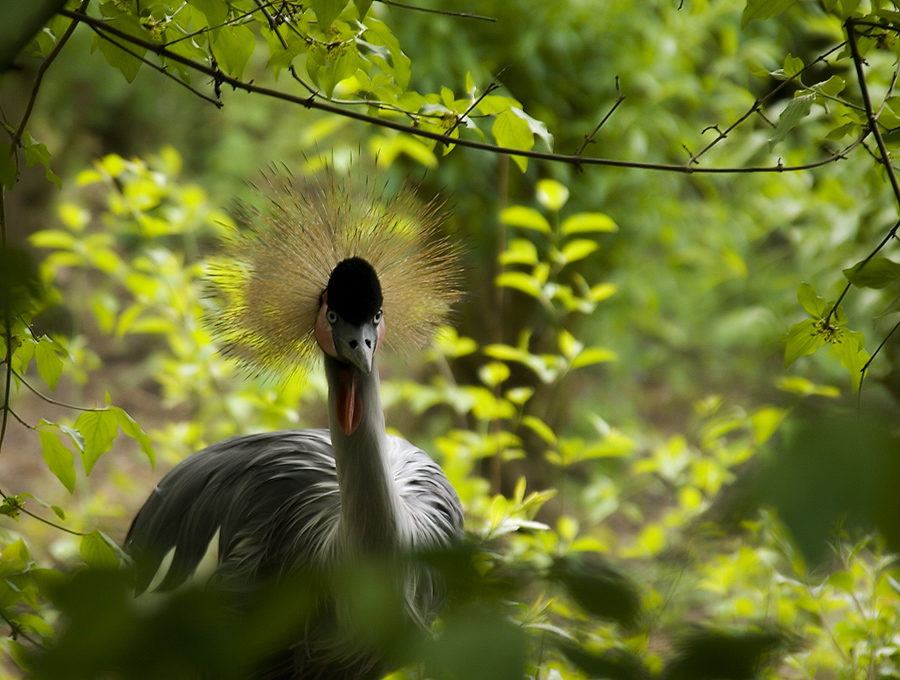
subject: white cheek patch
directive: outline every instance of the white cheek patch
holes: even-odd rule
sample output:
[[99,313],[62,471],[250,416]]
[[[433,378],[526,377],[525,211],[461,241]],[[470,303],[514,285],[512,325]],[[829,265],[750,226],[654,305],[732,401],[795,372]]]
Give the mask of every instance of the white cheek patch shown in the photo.
[[317,342],[324,352],[332,357],[337,358],[337,352],[334,343],[331,324],[329,323],[327,318],[328,308],[327,303],[323,302],[318,313],[315,329],[315,334]]

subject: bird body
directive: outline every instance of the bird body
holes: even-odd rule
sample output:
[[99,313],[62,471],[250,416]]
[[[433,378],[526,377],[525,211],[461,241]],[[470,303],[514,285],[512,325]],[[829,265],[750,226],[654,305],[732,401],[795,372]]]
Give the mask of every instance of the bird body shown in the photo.
[[[186,459],[163,478],[134,520],[125,544],[137,563],[137,590],[171,590],[195,575],[208,556],[214,556],[212,580],[230,591],[251,593],[261,585],[306,573],[329,574],[345,565],[387,560],[397,566],[398,589],[408,621],[426,627],[441,597],[430,575],[408,568],[401,559],[411,552],[448,547],[463,537],[463,515],[459,499],[438,465],[425,453],[404,439],[386,434],[376,355],[386,336],[386,309],[396,310],[398,326],[403,326],[402,310],[423,310],[421,322],[431,326],[456,293],[443,289],[447,250],[426,247],[410,226],[409,213],[377,205],[350,210],[340,199],[341,186],[296,193],[284,182],[270,199],[274,217],[256,214],[255,230],[233,253],[244,259],[217,270],[227,306],[217,324],[226,348],[250,365],[269,367],[308,357],[314,347],[321,351],[328,385],[329,430],[286,431],[240,436],[218,442]],[[324,603],[332,618],[323,625],[310,621],[304,634],[253,677],[263,678],[372,678],[383,668],[377,652],[353,640],[353,631],[333,632],[341,628],[340,603]],[[413,322],[407,337],[428,336]],[[295,221],[283,206],[294,205],[302,219]],[[271,260],[289,267],[280,278]],[[425,212],[423,217],[433,230],[433,213]],[[367,248],[374,253],[374,264],[363,256]],[[290,319],[301,326],[279,329]],[[404,280],[404,273],[417,273],[412,282]]]

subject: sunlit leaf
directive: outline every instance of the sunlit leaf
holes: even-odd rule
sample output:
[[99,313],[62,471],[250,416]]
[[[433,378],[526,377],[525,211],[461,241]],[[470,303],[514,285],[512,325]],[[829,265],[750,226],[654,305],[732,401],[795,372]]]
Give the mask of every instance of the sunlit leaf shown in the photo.
[[540,298],[542,294],[541,284],[534,276],[521,272],[505,272],[496,277],[495,282],[497,286],[512,288],[516,289],[534,298]]
[[589,212],[572,214],[562,222],[561,228],[563,235],[577,234],[575,233],[613,232],[617,231],[618,227],[614,221],[607,215],[603,213]]
[[774,145],[784,140],[788,133],[800,123],[810,113],[812,105],[815,99],[815,94],[799,95],[791,100],[782,112],[776,124],[775,130],[769,140],[770,145]]
[[535,193],[539,203],[549,210],[555,212],[561,209],[568,199],[569,195],[569,189],[562,184],[552,179],[546,179],[538,181]]
[[798,0],[747,0],[747,3],[742,13],[741,20],[741,28],[745,28],[751,21],[756,20],[762,21],[774,17],[783,12],[795,4]]
[[[519,109],[507,109],[496,117],[492,126],[492,132],[498,146],[518,150],[530,150],[534,144],[533,135],[527,121],[515,113]],[[511,156],[522,172],[526,171],[528,159],[517,155]]]
[[816,318],[820,318],[825,316],[827,308],[825,299],[817,295],[812,285],[803,281],[798,287],[798,301],[810,315]]
[[94,531],[81,537],[80,546],[80,554],[85,563],[90,567],[98,569],[114,569],[119,567],[120,561],[115,549],[114,544],[107,536],[98,530]]
[[591,347],[583,350],[573,361],[571,366],[574,369],[596,364],[617,361],[618,357],[617,353],[609,349],[598,347]]
[[[129,83],[133,82],[143,63],[141,58],[146,54],[146,49],[135,44],[129,44],[128,52],[111,41],[94,34],[92,38],[92,45],[100,50],[107,62],[112,66],[120,71]],[[142,40],[146,40],[147,36],[137,16],[126,13],[122,13],[108,20],[108,24]]]
[[73,425],[84,436],[85,444],[82,459],[86,475],[90,475],[93,468],[99,458],[111,448],[112,444],[118,433],[118,425],[116,414],[109,409],[82,412]]
[[826,343],[825,338],[813,319],[807,319],[792,325],[788,335],[785,350],[785,368],[789,367],[800,357],[814,353],[820,347]]
[[116,415],[119,425],[124,433],[138,442],[142,451],[150,461],[151,466],[155,465],[155,453],[149,436],[143,431],[138,423],[125,411],[119,407],[112,406],[109,411]]
[[537,417],[532,415],[527,415],[522,418],[522,425],[530,429],[548,444],[553,445],[557,444],[557,438],[554,432],[544,421]]
[[900,264],[884,257],[875,257],[862,261],[851,267],[842,271],[850,282],[859,287],[881,289],[894,282],[900,280]]
[[584,259],[597,250],[599,246],[595,241],[584,239],[575,239],[565,244],[561,252],[562,258],[564,263],[569,264]]
[[224,25],[211,32],[211,39],[214,52],[223,70],[230,76],[239,79],[243,76],[244,70],[255,47],[255,36],[249,27],[241,25]]
[[535,209],[523,206],[511,206],[502,211],[500,217],[501,221],[511,226],[537,231],[544,233],[551,233],[551,226],[545,217]]
[[42,456],[49,470],[54,474],[70,493],[74,493],[76,480],[74,461],[74,454],[61,442],[57,433],[44,429],[40,429],[39,436],[42,448]]
[[49,386],[51,390],[55,390],[64,366],[63,360],[59,357],[55,343],[44,335],[33,352],[38,371],[45,383]]
[[347,4],[347,0],[311,0],[311,5],[319,23],[319,29],[323,32],[328,29]]

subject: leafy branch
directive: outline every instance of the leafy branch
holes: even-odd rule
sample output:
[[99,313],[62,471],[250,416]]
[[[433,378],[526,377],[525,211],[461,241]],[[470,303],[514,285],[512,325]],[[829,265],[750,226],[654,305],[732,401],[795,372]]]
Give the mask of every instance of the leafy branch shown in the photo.
[[[311,92],[310,96],[302,97],[244,80],[223,71],[214,60],[207,64],[182,54],[167,46],[134,35],[106,21],[92,17],[80,10],[61,10],[62,15],[91,27],[104,39],[122,41],[209,77],[213,80],[217,95],[223,85],[240,90],[318,110],[426,139],[450,147],[459,146],[496,154],[507,155],[524,161],[530,159],[566,164],[579,168],[586,165],[683,173],[728,174],[772,172],[794,172],[822,167],[847,157],[868,135],[866,131],[844,148],[816,161],[790,165],[779,162],[775,165],[763,165],[740,167],[697,167],[698,159],[719,143],[781,91],[787,83],[795,81],[812,66],[821,62],[844,45],[838,45],[828,50],[809,65],[790,75],[767,96],[755,102],[750,109],[683,164],[658,163],[583,156],[584,147],[571,154],[536,151],[530,148],[520,148],[454,136],[459,123],[464,117],[455,115],[447,131],[439,132],[422,128],[417,121],[422,114],[406,110],[401,112],[414,121],[410,124],[346,108],[349,103],[329,97],[294,73],[301,85]],[[398,109],[382,102],[366,100],[357,103],[393,111]],[[260,2],[256,8],[265,15],[267,23],[276,21]],[[608,114],[587,138],[589,142],[609,116]],[[613,104],[611,113],[621,104],[621,99]],[[279,41],[286,46],[283,36],[276,31]]]

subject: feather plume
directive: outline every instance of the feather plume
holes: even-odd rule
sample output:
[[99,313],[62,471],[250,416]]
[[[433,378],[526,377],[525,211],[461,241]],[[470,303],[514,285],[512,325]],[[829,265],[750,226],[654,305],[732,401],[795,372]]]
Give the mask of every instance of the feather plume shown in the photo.
[[208,275],[221,306],[209,323],[224,351],[240,360],[248,368],[279,373],[307,371],[318,355],[314,329],[322,294],[334,267],[342,260],[358,255],[375,267],[382,289],[387,344],[396,351],[407,352],[425,345],[459,296],[457,249],[439,233],[445,215],[442,201],[420,202],[413,188],[406,187],[390,198],[368,180],[361,187],[331,172],[317,181],[297,182],[285,173],[268,173],[263,187],[255,187],[260,205],[241,205],[238,230],[226,240],[224,256],[209,264]]

